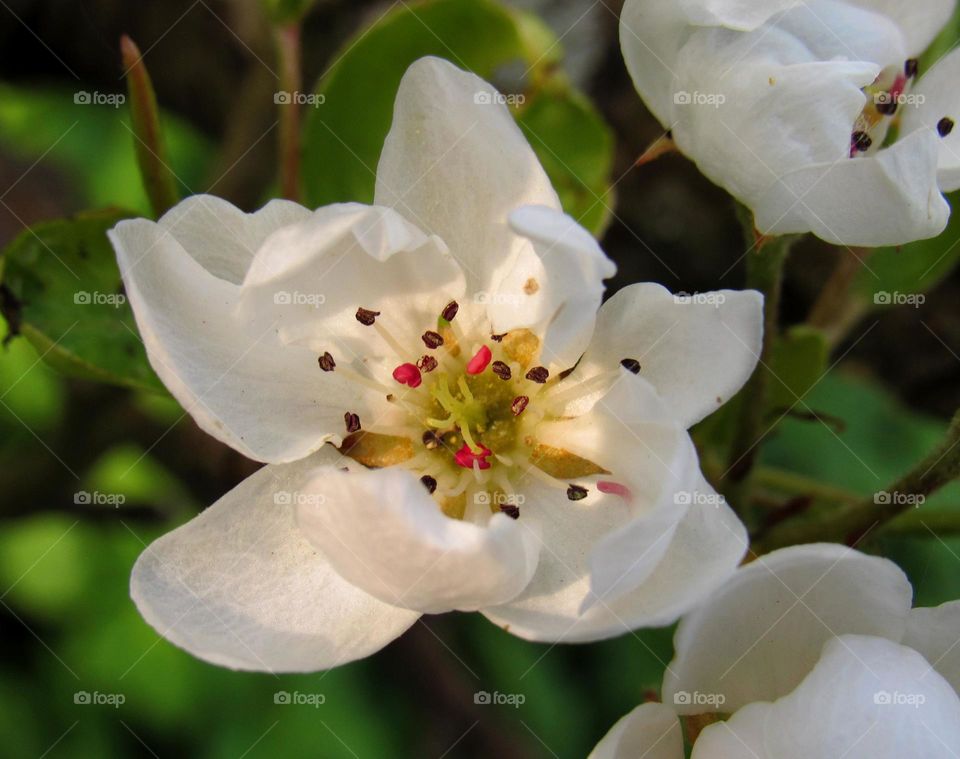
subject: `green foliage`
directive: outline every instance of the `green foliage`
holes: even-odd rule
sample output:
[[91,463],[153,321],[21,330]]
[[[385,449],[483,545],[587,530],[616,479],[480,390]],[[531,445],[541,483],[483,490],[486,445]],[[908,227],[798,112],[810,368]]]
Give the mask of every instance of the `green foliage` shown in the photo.
[[550,31],[537,21],[489,0],[430,0],[393,9],[348,42],[316,89],[325,101],[307,113],[304,138],[304,177],[307,205],[347,201],[372,202],[374,194],[375,172],[383,142],[391,123],[394,99],[403,73],[413,61],[428,55],[440,56],[493,82],[514,68],[525,75],[525,102],[515,113],[560,195],[565,209],[595,232],[603,227],[610,203],[608,178],[612,162],[613,146],[610,131],[594,108],[555,71],[558,46]]
[[130,308],[123,293],[114,253],[105,232],[129,214],[114,210],[79,214],[72,219],[45,223],[21,234],[2,252],[4,316],[14,331],[30,341],[45,361],[70,375],[136,388],[162,391],[162,386],[148,365]]
[[317,0],[261,0],[261,4],[269,20],[275,24],[286,24],[295,23],[301,20],[315,4]]
[[804,326],[799,326],[790,330],[780,337],[774,346],[771,362],[772,375],[768,403],[770,414],[782,413],[787,409],[798,406],[802,411],[805,407],[800,401],[821,377],[825,371],[829,352],[826,340],[822,333],[817,330]]

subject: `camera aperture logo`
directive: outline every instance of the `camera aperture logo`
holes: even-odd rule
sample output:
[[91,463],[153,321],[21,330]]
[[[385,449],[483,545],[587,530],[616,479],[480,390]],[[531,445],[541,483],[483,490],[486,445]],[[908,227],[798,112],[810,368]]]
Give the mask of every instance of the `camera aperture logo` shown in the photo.
[[314,708],[318,708],[325,703],[326,699],[325,694],[321,693],[304,693],[297,691],[290,692],[286,691],[278,691],[274,693],[274,704],[281,705],[310,706]]
[[674,694],[673,700],[675,705],[682,706],[701,706],[720,707],[725,703],[726,699],[725,695],[720,693],[702,693],[698,691],[691,692],[685,691],[679,691]]
[[79,705],[102,705],[111,706],[117,709],[125,703],[126,699],[125,694],[119,693],[103,693],[96,691],[92,692],[84,691],[78,691],[74,693],[73,700],[74,704]]
[[526,696],[521,693],[503,693],[496,691],[491,693],[486,691],[479,691],[474,694],[474,703],[478,705],[506,705],[518,708],[524,704],[526,700]]

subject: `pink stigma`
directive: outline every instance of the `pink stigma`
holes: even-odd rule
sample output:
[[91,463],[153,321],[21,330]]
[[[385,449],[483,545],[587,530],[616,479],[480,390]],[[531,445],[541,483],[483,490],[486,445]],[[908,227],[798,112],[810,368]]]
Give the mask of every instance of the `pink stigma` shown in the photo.
[[489,347],[484,344],[470,360],[466,367],[467,374],[476,375],[484,371],[491,361],[492,353]]
[[475,461],[481,470],[489,469],[492,464],[485,459],[493,453],[485,446],[480,443],[480,453],[474,453],[465,442],[464,444],[455,454],[455,461],[459,466],[469,469],[473,469]]
[[627,500],[633,500],[632,492],[624,485],[610,481],[597,481],[597,489],[602,493],[607,494],[616,495]]
[[404,363],[395,368],[392,375],[397,382],[408,386],[412,388],[418,387],[422,381],[421,373],[417,366],[411,363]]

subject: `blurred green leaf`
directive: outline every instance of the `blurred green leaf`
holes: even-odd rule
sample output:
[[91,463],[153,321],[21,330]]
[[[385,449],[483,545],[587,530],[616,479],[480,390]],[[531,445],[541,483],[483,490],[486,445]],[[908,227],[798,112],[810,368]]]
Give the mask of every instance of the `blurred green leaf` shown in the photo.
[[[25,341],[14,340],[0,349],[0,398],[22,422],[32,429],[44,430],[53,427],[61,417],[64,405],[64,390],[59,377],[42,363],[34,348]],[[0,317],[0,329],[5,335],[10,329],[4,318]]]
[[2,284],[4,295],[4,314],[11,326],[30,341],[45,361],[66,374],[129,387],[162,391],[162,386],[148,364],[129,305],[122,292],[120,277],[113,251],[105,232],[128,214],[113,209],[82,214],[71,219],[44,223],[22,233],[2,253],[4,272]]
[[[55,167],[69,176],[79,196],[75,200],[83,207],[121,206],[144,216],[150,215],[151,208],[142,184],[136,160],[129,108],[125,105],[114,106],[92,102],[94,93],[84,91],[48,90],[0,84],[0,149],[28,165],[43,157],[44,166]],[[214,156],[210,141],[185,122],[168,113],[161,113],[169,163],[185,194],[198,191]],[[90,97],[91,103],[79,102],[85,95]]]
[[608,196],[613,146],[609,130],[588,100],[574,91],[556,70],[557,41],[541,22],[489,0],[429,0],[392,10],[348,42],[316,89],[325,101],[308,112],[305,125],[303,170],[307,205],[313,206],[350,200],[369,203],[373,200],[376,166],[392,117],[394,97],[404,72],[415,60],[428,55],[440,56],[491,81],[515,68],[526,78],[525,104],[515,113],[560,195],[566,210],[598,233],[606,217],[606,209],[596,198]]
[[317,0],[261,0],[261,4],[269,20],[275,24],[288,24],[298,22],[315,4]]
[[770,383],[770,393],[768,401],[771,412],[780,413],[796,404],[798,398],[802,398],[820,378],[825,370],[829,353],[829,349],[825,336],[818,330],[802,325],[793,328],[780,337],[774,347],[770,365],[774,376]]

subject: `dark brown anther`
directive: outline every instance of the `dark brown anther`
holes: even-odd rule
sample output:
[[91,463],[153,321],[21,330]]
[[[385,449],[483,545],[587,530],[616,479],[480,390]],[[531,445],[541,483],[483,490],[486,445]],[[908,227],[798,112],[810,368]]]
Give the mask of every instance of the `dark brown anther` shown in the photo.
[[873,142],[872,138],[865,132],[861,131],[857,131],[852,134],[851,143],[854,149],[860,152],[865,152],[872,146]]
[[430,494],[434,493],[437,487],[437,483],[436,479],[429,475],[425,475],[420,478],[421,482]]
[[370,326],[375,323],[376,317],[380,315],[380,311],[373,311],[360,307],[355,314],[357,321],[366,326]]
[[519,506],[512,504],[501,504],[499,507],[501,512],[505,514],[509,517],[515,520],[519,518],[520,513]]
[[440,446],[441,442],[440,438],[433,430],[429,430],[424,432],[422,437],[422,441],[425,447],[429,450],[435,450]]
[[431,349],[436,349],[444,344],[444,339],[440,334],[434,331],[426,331],[421,337],[422,340],[427,347]]
[[336,364],[334,358],[329,352],[325,352],[318,358],[319,367],[325,372],[329,372],[335,370]]
[[876,110],[881,114],[887,116],[891,116],[895,114],[898,109],[898,101],[890,94],[886,94],[883,99],[876,102]]
[[351,434],[357,432],[361,429],[361,424],[359,416],[355,413],[349,412],[344,413],[344,419],[347,432]]
[[937,130],[940,137],[944,138],[951,134],[956,123],[949,117],[943,117],[937,124]]
[[641,367],[640,363],[636,359],[630,358],[625,358],[620,361],[621,366],[630,372],[634,374],[639,374]]
[[579,485],[571,484],[567,489],[567,496],[570,501],[580,501],[587,497],[588,493],[587,489]]
[[519,416],[526,408],[529,402],[529,397],[521,395],[514,399],[511,405],[511,411],[515,416]]
[[549,371],[544,367],[538,366],[530,369],[525,375],[526,379],[533,381],[539,384],[543,384],[546,383],[549,376]]
[[441,313],[442,318],[448,322],[452,322],[455,318],[459,309],[459,305],[456,301],[452,301],[444,307]]
[[494,361],[491,367],[492,372],[501,379],[505,381],[511,379],[512,373],[510,367],[502,361]]
[[917,76],[919,71],[919,61],[913,58],[906,60],[904,68],[904,72],[907,78],[913,78]]
[[437,359],[429,355],[423,355],[417,362],[417,366],[422,372],[429,373],[436,369],[438,365]]
[[504,334],[499,334],[491,335],[490,338],[493,341],[498,343],[502,342],[503,338],[505,337],[506,333],[502,333]]

